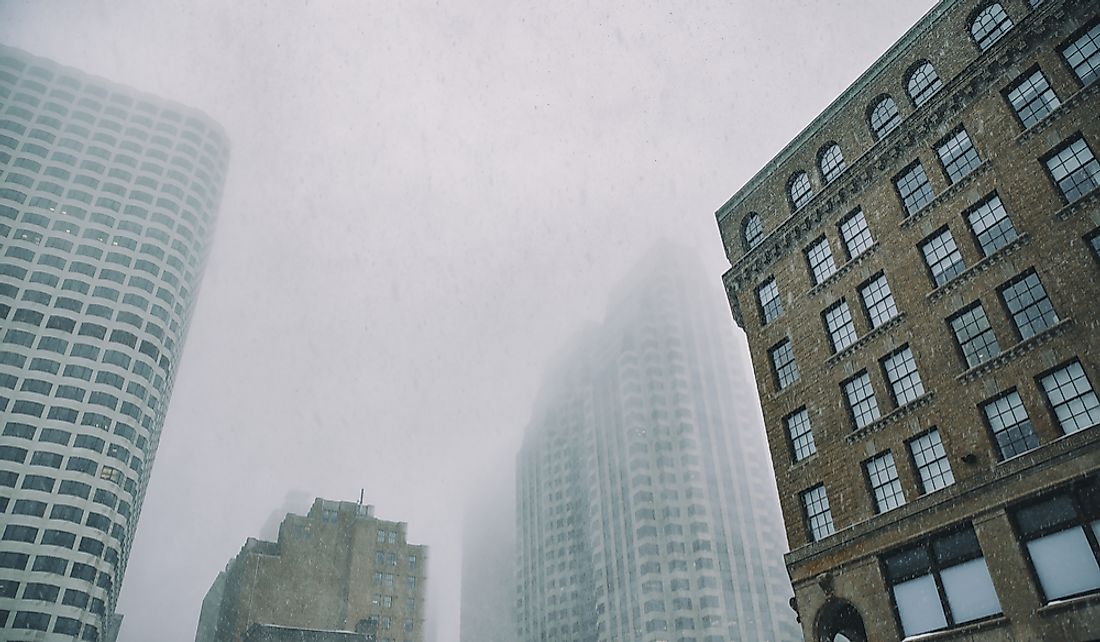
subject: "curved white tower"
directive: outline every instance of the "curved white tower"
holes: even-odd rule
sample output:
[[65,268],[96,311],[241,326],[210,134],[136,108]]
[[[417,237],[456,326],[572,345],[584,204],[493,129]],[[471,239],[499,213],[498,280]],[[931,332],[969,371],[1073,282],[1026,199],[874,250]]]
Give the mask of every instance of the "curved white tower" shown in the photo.
[[204,114],[0,45],[0,639],[97,640],[107,631],[119,590],[213,230],[228,157],[228,142],[222,129]]

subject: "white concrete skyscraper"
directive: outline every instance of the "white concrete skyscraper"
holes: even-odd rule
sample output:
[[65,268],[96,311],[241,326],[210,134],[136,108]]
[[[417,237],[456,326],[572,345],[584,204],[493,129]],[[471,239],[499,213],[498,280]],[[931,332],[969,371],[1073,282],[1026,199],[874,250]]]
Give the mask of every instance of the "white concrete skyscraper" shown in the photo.
[[199,112],[7,47],[0,46],[0,516],[0,640],[96,640],[110,638],[115,606],[208,251],[228,160],[228,142],[220,126]]
[[702,269],[690,255],[668,248],[651,253],[613,298],[605,322],[582,333],[548,376],[517,462],[517,637],[523,642],[713,642],[794,640],[800,637],[789,602],[790,591],[782,560],[786,542],[745,351],[737,349],[728,327],[721,292],[700,286]]

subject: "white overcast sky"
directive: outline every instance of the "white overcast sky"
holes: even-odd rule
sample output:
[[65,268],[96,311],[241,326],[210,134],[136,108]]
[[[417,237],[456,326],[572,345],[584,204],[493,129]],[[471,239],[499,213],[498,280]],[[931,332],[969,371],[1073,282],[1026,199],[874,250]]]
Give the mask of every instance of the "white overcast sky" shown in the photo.
[[410,540],[432,546],[430,577],[440,642],[457,642],[461,515],[469,487],[487,467],[510,466],[547,361],[584,319],[601,319],[608,290],[655,241],[666,237],[698,251],[716,284],[726,266],[713,212],[932,6],[932,0],[742,0],[679,2],[595,0],[423,2],[419,0],[235,1],[0,1],[0,41],[202,109],[226,126],[234,149],[215,239],[121,595],[122,642],[191,642],[202,597],[218,572],[291,491],[355,501],[362,487],[381,517],[410,523]]

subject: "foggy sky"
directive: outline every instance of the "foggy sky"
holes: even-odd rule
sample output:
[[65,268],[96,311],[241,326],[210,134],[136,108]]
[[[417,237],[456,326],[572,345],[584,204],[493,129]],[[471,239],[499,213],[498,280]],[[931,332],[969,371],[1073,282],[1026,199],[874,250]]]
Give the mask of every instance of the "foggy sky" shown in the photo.
[[332,499],[356,500],[361,487],[381,518],[408,521],[410,541],[432,546],[429,577],[441,642],[457,642],[461,513],[474,471],[512,464],[545,364],[584,319],[601,319],[608,291],[655,241],[664,237],[696,249],[716,281],[727,266],[712,213],[928,9],[933,0],[741,0],[687,3],[603,0],[424,2],[418,0],[69,2],[0,0],[0,41],[201,109],[226,126],[233,153],[214,243],[121,594],[122,642],[191,642],[203,595],[216,575],[292,489]]

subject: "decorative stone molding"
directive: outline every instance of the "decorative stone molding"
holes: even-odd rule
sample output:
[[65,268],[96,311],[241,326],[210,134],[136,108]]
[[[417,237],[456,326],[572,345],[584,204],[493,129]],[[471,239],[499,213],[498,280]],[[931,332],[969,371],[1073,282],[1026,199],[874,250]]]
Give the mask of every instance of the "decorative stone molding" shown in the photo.
[[925,207],[904,219],[898,226],[902,229],[906,229],[925,217],[931,212],[937,209],[980,177],[989,172],[991,168],[990,160],[985,160],[967,175],[951,185]]
[[845,437],[848,442],[853,443],[888,426],[893,424],[927,406],[931,403],[934,397],[934,391],[928,391],[923,395],[862,428],[853,431]]
[[1054,214],[1056,218],[1063,221],[1072,217],[1080,211],[1090,209],[1100,203],[1100,189],[1094,188],[1090,193],[1063,207]]
[[1012,254],[1019,248],[1029,244],[1031,236],[1026,233],[1022,233],[1015,239],[965,270],[943,285],[933,290],[927,295],[927,299],[931,302],[937,301],[947,294],[958,289],[975,278],[979,274],[986,271],[993,266],[999,263]]
[[957,381],[967,384],[1015,360],[1057,337],[1061,336],[1073,328],[1075,324],[1073,318],[1063,320],[1035,335],[1017,343],[1006,350],[978,365],[965,371],[956,377]]
[[905,319],[905,313],[900,312],[884,323],[873,329],[865,334],[843,350],[830,356],[826,359],[825,364],[830,369],[838,363],[864,347],[876,338],[888,332],[902,323]]
[[831,275],[823,281],[812,287],[807,294],[809,297],[813,297],[839,280],[847,273],[865,260],[877,250],[881,245],[876,241],[860,254],[849,260],[841,266]]

